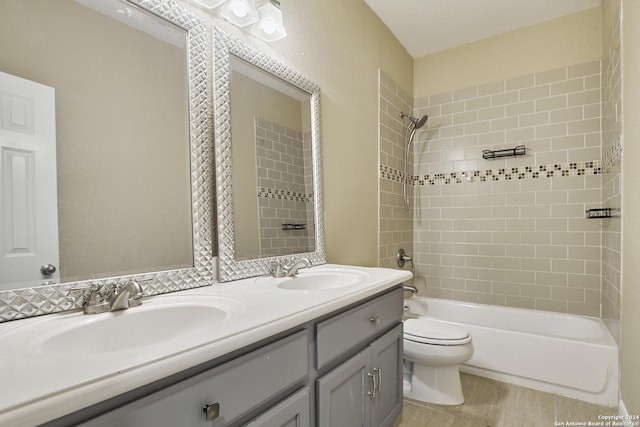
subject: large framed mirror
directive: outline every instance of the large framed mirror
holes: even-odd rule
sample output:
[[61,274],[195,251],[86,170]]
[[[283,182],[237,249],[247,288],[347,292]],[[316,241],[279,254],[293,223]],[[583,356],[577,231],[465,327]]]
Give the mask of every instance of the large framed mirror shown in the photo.
[[218,238],[219,280],[223,282],[267,274],[273,261],[305,256],[314,264],[325,263],[321,159],[320,120],[320,90],[317,84],[266,54],[215,28],[214,33],[214,99]]
[[0,321],[82,307],[83,292],[71,291],[92,284],[123,283],[133,279],[141,281],[146,296],[211,284],[215,277],[212,229],[212,124],[210,48],[207,23],[171,0],[3,0],[0,4],[0,141],[1,247],[0,264]]

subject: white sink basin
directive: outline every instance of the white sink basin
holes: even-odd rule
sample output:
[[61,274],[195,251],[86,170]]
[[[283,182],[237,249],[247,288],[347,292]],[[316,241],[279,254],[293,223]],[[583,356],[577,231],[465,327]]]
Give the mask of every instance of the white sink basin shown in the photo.
[[55,327],[49,328],[50,332],[41,337],[34,343],[40,352],[52,354],[97,354],[122,351],[129,351],[149,347],[183,349],[192,347],[206,341],[207,333],[234,314],[244,309],[243,303],[227,298],[204,298],[200,301],[187,300],[180,297],[157,297],[146,301],[140,306],[121,311],[92,315],[74,314],[72,318],[59,318],[52,321],[61,323]]
[[324,290],[348,287],[356,285],[361,283],[369,277],[364,273],[351,270],[346,270],[318,271],[309,270],[305,271],[300,271],[297,276],[279,279],[276,286],[282,289],[291,290]]

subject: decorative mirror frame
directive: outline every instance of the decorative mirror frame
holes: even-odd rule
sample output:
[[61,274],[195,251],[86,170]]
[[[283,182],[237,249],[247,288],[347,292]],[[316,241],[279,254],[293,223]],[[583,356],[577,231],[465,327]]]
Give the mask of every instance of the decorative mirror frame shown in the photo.
[[[187,32],[187,56],[189,83],[190,164],[191,170],[193,256],[194,267],[105,278],[10,290],[0,291],[0,322],[81,308],[89,292],[73,290],[80,288],[88,288],[93,284],[122,284],[132,280],[145,281],[142,285],[145,296],[149,296],[210,285],[215,279],[215,264],[213,256],[212,221],[212,193],[211,118],[212,114],[211,93],[208,43],[209,37],[207,22],[170,0],[126,0],[135,7],[138,6],[182,28]],[[124,207],[114,206],[114,210]]]
[[[218,28],[214,28],[214,101],[216,185],[218,237],[218,267],[219,281],[224,282],[267,274],[272,261],[288,259],[292,257],[307,257],[314,265],[325,263],[324,215],[322,185],[320,123],[320,89],[318,85],[292,69],[226,33]],[[315,251],[284,256],[267,257],[245,260],[235,260],[235,251],[232,176],[231,105],[230,86],[231,72],[229,56],[233,55],[310,94],[311,98],[312,156],[312,163],[314,183],[314,193]]]

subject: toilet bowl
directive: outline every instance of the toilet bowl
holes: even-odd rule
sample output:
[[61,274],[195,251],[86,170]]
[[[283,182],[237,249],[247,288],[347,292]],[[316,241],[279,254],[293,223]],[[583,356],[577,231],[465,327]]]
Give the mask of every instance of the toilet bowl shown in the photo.
[[423,318],[409,319],[404,322],[404,333],[403,338],[405,365],[405,371],[410,371],[409,384],[405,384],[405,396],[421,401],[446,405],[457,405],[464,403],[464,396],[462,391],[459,370],[459,365],[469,360],[473,353],[472,339],[469,333],[462,328],[433,319]]

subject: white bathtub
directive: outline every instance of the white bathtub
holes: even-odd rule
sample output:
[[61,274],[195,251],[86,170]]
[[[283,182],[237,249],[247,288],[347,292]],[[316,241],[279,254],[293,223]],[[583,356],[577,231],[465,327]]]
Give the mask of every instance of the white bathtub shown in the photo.
[[472,336],[474,355],[461,369],[462,371],[598,404],[614,407],[618,407],[618,349],[602,320],[595,318],[538,311],[469,303],[440,299],[427,298],[418,296],[404,301],[411,313],[424,317],[431,317],[457,325],[467,330]]

